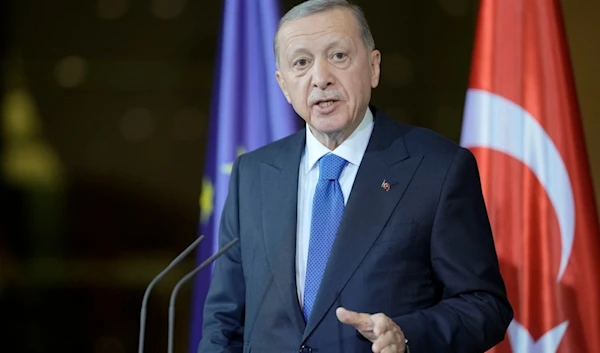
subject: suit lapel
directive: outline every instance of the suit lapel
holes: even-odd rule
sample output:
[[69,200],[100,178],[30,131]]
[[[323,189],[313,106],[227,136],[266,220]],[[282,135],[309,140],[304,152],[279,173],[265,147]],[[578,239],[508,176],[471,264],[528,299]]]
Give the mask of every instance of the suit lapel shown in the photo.
[[[311,315],[304,332],[303,341],[307,338],[323,318],[376,240],[410,182],[422,159],[421,155],[409,155],[402,137],[398,138],[398,127],[385,119],[375,119],[375,126],[370,142],[359,169],[332,250]],[[388,190],[381,186],[384,180],[390,185]]]
[[297,296],[296,276],[295,272],[297,208],[298,178],[300,159],[305,143],[305,129],[296,134],[283,150],[281,150],[274,162],[262,162],[261,167],[262,211],[263,237],[267,258],[274,277],[274,281],[283,301],[283,305],[291,320],[297,327],[300,334],[304,331],[305,324]]

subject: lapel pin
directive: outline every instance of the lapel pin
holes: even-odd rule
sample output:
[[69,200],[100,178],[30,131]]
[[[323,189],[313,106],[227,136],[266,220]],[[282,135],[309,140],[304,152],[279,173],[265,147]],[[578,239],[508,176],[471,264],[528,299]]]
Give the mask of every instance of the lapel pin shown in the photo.
[[381,185],[381,186],[384,190],[388,191],[390,190],[390,186],[389,182],[388,182],[384,179]]

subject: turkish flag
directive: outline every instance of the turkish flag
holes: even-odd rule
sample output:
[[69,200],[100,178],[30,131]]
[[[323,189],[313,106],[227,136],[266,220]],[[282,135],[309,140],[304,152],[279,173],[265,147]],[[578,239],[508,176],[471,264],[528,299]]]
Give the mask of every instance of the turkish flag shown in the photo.
[[600,235],[593,190],[559,0],[481,0],[469,86],[467,93],[461,140],[461,145],[470,149],[478,161],[486,205],[492,226],[501,269],[515,316],[504,341],[494,348],[494,352],[535,353],[600,352]]

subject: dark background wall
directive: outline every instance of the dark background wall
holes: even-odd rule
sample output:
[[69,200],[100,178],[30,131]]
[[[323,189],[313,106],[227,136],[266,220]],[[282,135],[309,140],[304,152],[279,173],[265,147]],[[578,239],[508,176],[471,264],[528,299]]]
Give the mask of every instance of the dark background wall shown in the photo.
[[[211,91],[222,2],[181,0],[7,0],[0,2],[2,122],[1,126],[2,180],[0,251],[0,352],[132,352],[136,350],[140,300],[149,280],[196,236]],[[477,10],[476,0],[402,1],[355,1],[365,9],[378,47],[383,53],[381,86],[374,92],[373,102],[396,119],[434,129],[458,142]],[[600,26],[594,14],[600,13],[600,2],[588,0],[563,0],[563,6],[595,183],[600,182],[600,144],[599,99]],[[178,277],[193,267],[192,257],[156,288],[149,305],[148,352],[158,352],[166,348],[166,326],[169,292]],[[177,351],[186,351],[191,290],[188,285],[178,298]],[[299,1],[284,0],[281,7],[286,10]]]

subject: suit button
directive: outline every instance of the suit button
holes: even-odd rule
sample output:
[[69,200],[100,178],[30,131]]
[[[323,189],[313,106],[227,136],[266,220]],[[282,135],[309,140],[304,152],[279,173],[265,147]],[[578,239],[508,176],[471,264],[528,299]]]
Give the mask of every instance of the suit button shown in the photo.
[[307,346],[303,346],[305,345],[301,346],[300,351],[299,349],[299,353],[313,353],[313,349],[311,347]]

